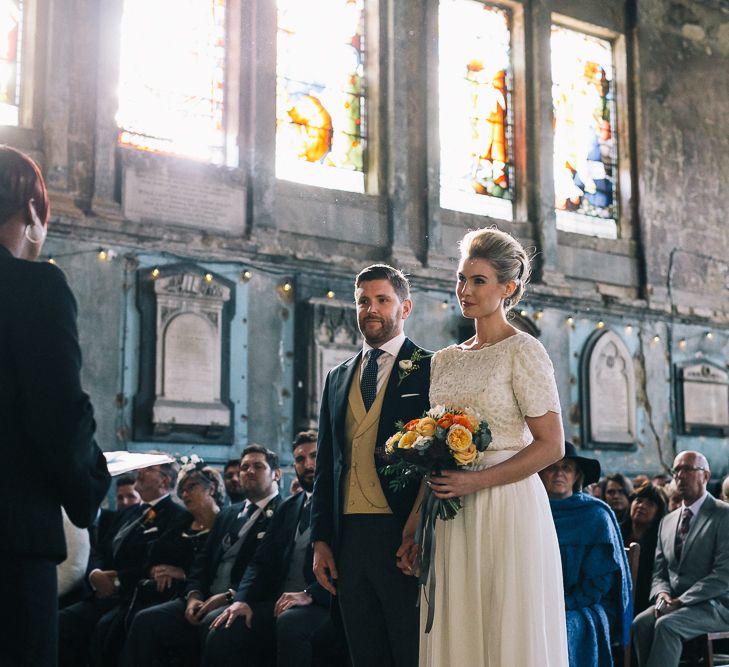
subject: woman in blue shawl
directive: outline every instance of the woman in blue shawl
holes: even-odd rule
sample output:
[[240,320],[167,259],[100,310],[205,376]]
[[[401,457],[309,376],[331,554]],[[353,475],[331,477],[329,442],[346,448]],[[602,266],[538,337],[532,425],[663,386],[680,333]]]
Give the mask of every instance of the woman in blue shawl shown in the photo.
[[574,445],[568,442],[565,447],[565,457],[539,473],[548,493],[557,533],[562,561],[570,667],[613,667],[611,643],[619,639],[622,646],[627,645],[632,615],[630,574],[619,527],[614,514],[605,502],[581,492],[584,486],[596,482],[600,475],[599,461],[578,456]]

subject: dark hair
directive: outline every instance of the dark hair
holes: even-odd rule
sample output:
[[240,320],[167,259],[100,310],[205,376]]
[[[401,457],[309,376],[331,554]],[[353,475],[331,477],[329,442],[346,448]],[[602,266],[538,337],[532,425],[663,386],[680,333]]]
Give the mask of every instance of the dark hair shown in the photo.
[[47,223],[50,212],[48,192],[38,165],[27,155],[11,147],[3,145],[0,148],[0,225],[27,206],[29,201],[33,199],[35,209],[42,223]]
[[604,485],[603,489],[606,490],[608,483],[612,481],[616,483],[621,486],[624,493],[629,498],[633,492],[633,487],[631,482],[626,476],[621,473],[615,473],[606,476],[604,480]]
[[239,458],[235,458],[227,461],[224,466],[224,470],[225,470],[230,467],[238,467],[239,469],[240,464],[240,460]]
[[650,482],[646,482],[636,488],[634,492],[630,497],[631,504],[636,498],[645,498],[650,500],[656,504],[657,508],[657,512],[654,521],[657,524],[666,513],[668,504],[666,495],[661,489],[655,486]]
[[516,283],[516,287],[504,304],[506,310],[515,306],[522,298],[531,273],[530,260],[521,243],[511,235],[494,227],[469,231],[459,243],[461,259],[483,259],[489,262],[496,272],[497,279],[500,284],[505,284],[512,280]]
[[132,474],[122,474],[116,478],[115,482],[115,486],[118,490],[118,487],[128,485],[134,485],[136,481],[136,476]]
[[393,267],[386,264],[373,264],[360,271],[355,280],[355,289],[360,287],[361,283],[377,280],[386,280],[392,285],[393,289],[400,300],[403,301],[410,298],[410,284],[403,272]]
[[265,456],[267,463],[272,470],[279,468],[279,462],[278,455],[271,450],[261,445],[255,444],[251,444],[244,449],[241,456],[241,461],[248,454],[261,454]]
[[292,451],[302,444],[313,443],[317,443],[318,439],[318,435],[317,431],[313,430],[308,430],[297,433],[292,444]]
[[186,482],[193,479],[199,482],[207,489],[212,487],[214,489],[213,498],[218,506],[222,508],[225,498],[223,480],[218,471],[208,465],[201,468],[194,468],[181,474],[177,488],[177,493],[178,497],[182,498],[182,494]]

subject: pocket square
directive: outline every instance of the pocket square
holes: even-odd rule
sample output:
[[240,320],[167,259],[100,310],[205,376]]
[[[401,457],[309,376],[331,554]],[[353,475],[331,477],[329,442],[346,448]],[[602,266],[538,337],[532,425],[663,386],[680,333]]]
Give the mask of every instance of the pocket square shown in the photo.
[[263,532],[259,532],[257,535],[257,539],[262,539],[265,535],[266,534],[264,530]]
[[159,531],[158,527],[153,527],[143,531],[143,534],[149,534],[154,533]]
[[420,395],[419,393],[408,393],[410,394],[405,394],[401,395],[401,398],[405,398],[421,396]]

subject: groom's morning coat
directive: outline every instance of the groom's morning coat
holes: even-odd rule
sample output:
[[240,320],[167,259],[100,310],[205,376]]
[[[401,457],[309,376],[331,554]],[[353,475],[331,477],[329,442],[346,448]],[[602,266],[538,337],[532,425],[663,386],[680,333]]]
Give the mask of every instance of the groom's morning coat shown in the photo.
[[[353,382],[359,382],[358,371],[362,354],[361,350],[357,355],[331,370],[327,377],[321,401],[317,461],[311,520],[312,528],[311,541],[323,541],[337,549],[340,523],[343,513],[344,481],[347,470],[345,423],[349,392]],[[389,479],[381,474],[380,468],[388,462],[384,458],[384,446],[387,439],[396,432],[395,423],[400,420],[405,422],[421,416],[429,407],[430,353],[419,348],[407,338],[401,347],[386,386],[379,422],[375,455],[375,467],[385,496],[394,516],[403,527],[413,506],[420,485],[414,481],[397,492],[391,491],[388,485]],[[426,355],[417,362],[417,367],[400,381],[400,361],[411,359],[417,350]]]

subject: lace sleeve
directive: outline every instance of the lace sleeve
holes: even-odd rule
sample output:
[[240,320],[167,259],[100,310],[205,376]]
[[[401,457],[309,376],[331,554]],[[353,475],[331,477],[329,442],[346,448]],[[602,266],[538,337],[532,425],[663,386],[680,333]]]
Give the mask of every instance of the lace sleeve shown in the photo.
[[544,347],[535,339],[524,336],[525,343],[521,345],[515,350],[513,366],[513,389],[517,402],[522,413],[526,417],[538,417],[550,412],[561,413],[559,397],[554,376],[554,371],[552,363]]

